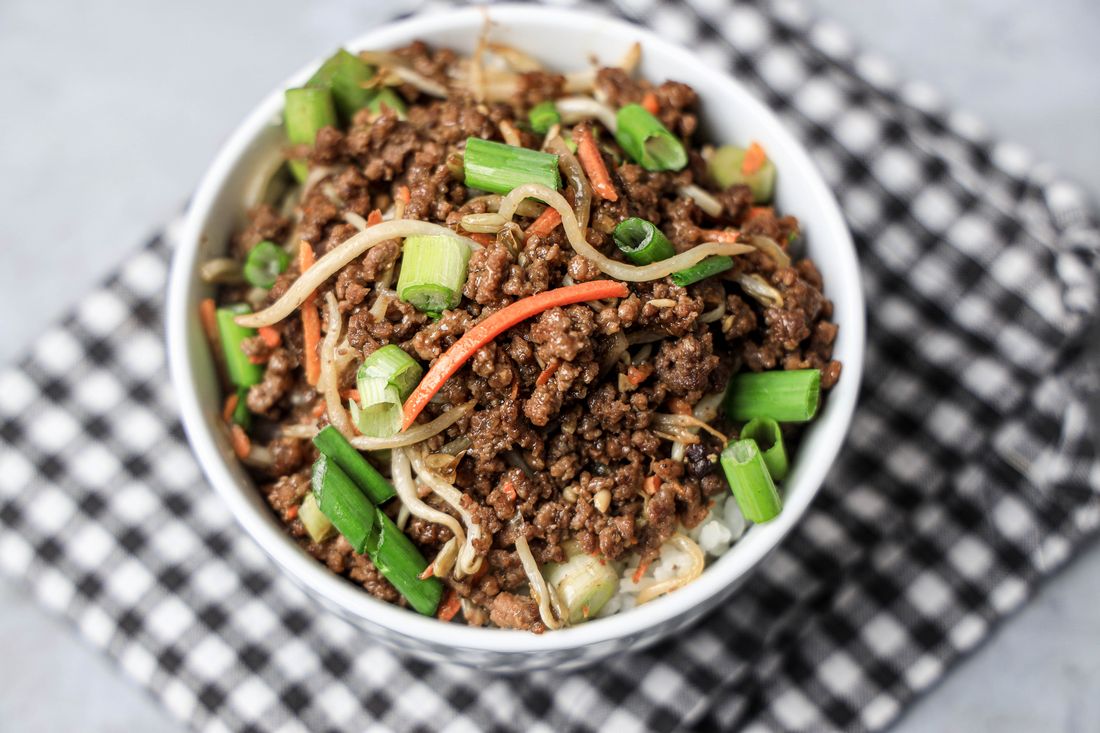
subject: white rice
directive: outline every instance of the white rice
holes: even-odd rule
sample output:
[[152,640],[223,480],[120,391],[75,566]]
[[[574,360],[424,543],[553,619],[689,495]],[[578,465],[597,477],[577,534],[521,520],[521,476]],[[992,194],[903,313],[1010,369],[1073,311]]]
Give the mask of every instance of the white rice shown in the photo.
[[[723,493],[715,498],[707,517],[693,529],[686,529],[681,525],[678,530],[697,543],[710,561],[723,554],[742,537],[749,525],[729,493]],[[646,588],[656,583],[680,575],[691,563],[690,557],[667,542],[661,549],[659,556],[650,565],[638,583],[633,579],[638,567],[638,557],[634,557],[622,572],[617,594],[611,598],[599,612],[598,617],[607,616],[635,607],[637,595]]]

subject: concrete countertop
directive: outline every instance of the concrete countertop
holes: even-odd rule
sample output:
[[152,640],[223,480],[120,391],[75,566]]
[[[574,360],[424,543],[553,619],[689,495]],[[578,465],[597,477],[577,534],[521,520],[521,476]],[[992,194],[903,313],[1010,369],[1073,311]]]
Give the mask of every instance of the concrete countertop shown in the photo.
[[[8,259],[0,272],[0,312],[20,314],[5,320],[0,361],[15,359],[37,332],[119,263],[145,237],[178,210],[225,135],[263,94],[292,70],[411,2],[356,3],[352,0],[155,3],[126,0],[108,4],[66,3],[55,0],[8,0],[0,7],[0,84],[0,162],[0,199],[7,203],[0,224],[0,247]],[[842,22],[862,45],[890,58],[902,77],[928,81],[959,107],[985,120],[999,135],[1020,142],[1098,195],[1100,191],[1100,86],[1094,80],[1100,57],[1094,34],[1100,26],[1100,6],[1091,0],[1059,0],[1044,4],[1015,0],[879,0],[810,0],[811,7]],[[1030,605],[907,714],[896,731],[948,731],[1100,731],[1100,614],[1100,548],[1093,547],[1044,588]],[[181,727],[64,624],[40,611],[18,587],[0,581],[0,646],[9,662],[0,666],[0,729],[20,731],[181,731]]]

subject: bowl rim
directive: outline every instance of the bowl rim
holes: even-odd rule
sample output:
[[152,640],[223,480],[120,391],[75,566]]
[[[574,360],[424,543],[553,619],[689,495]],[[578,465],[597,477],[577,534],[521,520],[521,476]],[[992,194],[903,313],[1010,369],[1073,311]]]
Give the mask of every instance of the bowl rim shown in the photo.
[[[865,310],[862,285],[854,246],[836,200],[805,148],[787,129],[771,109],[733,77],[706,64],[696,54],[626,20],[576,9],[508,3],[488,7],[491,19],[509,23],[575,27],[597,20],[607,33],[626,34],[687,66],[713,83],[739,88],[739,103],[754,106],[754,114],[774,128],[768,133],[788,149],[785,156],[800,169],[801,185],[807,187],[835,249],[842,280],[851,288],[843,320],[837,319],[852,353],[845,357],[844,377],[830,395],[823,420],[830,420],[833,428],[821,439],[816,462],[802,468],[801,480],[812,484],[773,521],[756,527],[732,547],[738,549],[715,560],[701,577],[681,589],[624,612],[538,636],[525,631],[474,627],[443,622],[381,601],[328,570],[306,553],[245,497],[256,489],[236,481],[229,467],[228,456],[206,424],[189,352],[190,306],[193,291],[200,286],[195,275],[206,222],[218,200],[218,193],[247,149],[281,111],[283,89],[303,82],[321,61],[315,59],[269,93],[238,126],[219,151],[192,198],[171,264],[166,315],[169,366],[185,432],[205,475],[245,531],[301,586],[356,618],[432,645],[487,652],[516,653],[563,651],[640,634],[663,625],[702,604],[751,571],[792,530],[818,492],[845,439],[857,401],[865,351]],[[344,48],[387,47],[458,26],[482,23],[485,8],[467,7],[409,17],[383,24],[344,43]]]

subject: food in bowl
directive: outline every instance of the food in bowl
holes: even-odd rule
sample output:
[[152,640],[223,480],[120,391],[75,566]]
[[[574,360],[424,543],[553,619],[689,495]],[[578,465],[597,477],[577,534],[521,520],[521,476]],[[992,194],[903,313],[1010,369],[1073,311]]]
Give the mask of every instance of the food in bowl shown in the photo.
[[417,43],[389,52],[336,53],[303,88],[287,90],[284,122],[288,144],[252,181],[246,224],[229,245],[228,256],[205,262],[201,274],[219,287],[200,312],[228,392],[223,413],[232,444],[286,529],[311,555],[377,597],[446,620],[541,632],[603,616],[669,593],[693,580],[753,522],[767,522],[782,510],[779,489],[800,431],[841,375],[831,350],[837,332],[816,266],[799,256],[799,223],[771,206],[777,172],[762,146],[697,145],[697,99],[689,85],[634,78],[638,48],[618,65],[570,75],[554,74],[517,49],[483,42],[472,59]]

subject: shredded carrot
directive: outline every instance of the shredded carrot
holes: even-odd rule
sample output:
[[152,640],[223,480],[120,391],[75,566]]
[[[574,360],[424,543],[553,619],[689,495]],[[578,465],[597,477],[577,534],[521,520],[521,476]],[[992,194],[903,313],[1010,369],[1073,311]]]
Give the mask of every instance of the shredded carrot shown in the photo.
[[235,453],[242,460],[248,457],[251,451],[251,443],[250,439],[242,427],[235,423],[230,426],[230,433],[232,446]]
[[383,220],[381,211],[378,209],[373,209],[369,214],[366,221],[368,226],[373,226],[382,222]]
[[715,241],[721,243],[732,244],[738,242],[740,235],[739,231],[730,229],[726,230],[706,229],[700,229],[699,233],[705,241]]
[[575,129],[574,139],[578,147],[577,154],[580,162],[591,183],[593,191],[602,198],[609,201],[618,201],[618,195],[613,184],[606,166],[596,144],[590,128],[585,125],[580,125]]
[[285,513],[286,520],[292,520],[298,517],[299,511],[299,505],[293,505],[289,507]]
[[[321,339],[320,317],[315,300],[315,293],[311,293],[301,306],[303,329],[305,368],[307,382],[312,386],[317,386],[320,374],[320,360],[319,347]],[[311,245],[304,240],[300,242],[299,253],[299,265],[300,273],[304,273],[314,264],[315,256]]]
[[411,200],[411,193],[409,187],[405,185],[401,185],[398,189],[397,196],[400,201],[407,207]]
[[536,381],[536,385],[542,386],[548,383],[552,377],[560,367],[560,359],[553,359],[547,367],[541,372]]
[[254,365],[261,365],[266,363],[269,359],[269,355],[254,354],[247,357],[249,362]]
[[360,394],[357,388],[350,388],[341,391],[340,394],[341,398],[346,399],[351,399],[356,402],[360,402]]
[[528,237],[534,235],[546,237],[561,223],[561,215],[554,207],[547,207],[535,220],[528,228],[525,233]]
[[437,618],[443,621],[451,621],[457,614],[461,607],[460,601],[457,595],[452,589],[448,589],[447,594],[440,606],[437,612]]
[[434,562],[428,565],[417,577],[421,580],[426,580],[434,575]]
[[633,573],[632,579],[635,584],[640,583],[649,565],[649,561],[643,561],[638,567],[634,574]]
[[511,480],[505,482],[501,488],[501,491],[513,502],[517,501],[518,496],[513,483]]
[[660,110],[658,98],[653,91],[648,91],[643,95],[642,106],[644,108],[653,115],[657,115]]
[[628,367],[626,374],[627,379],[635,386],[639,385],[647,379],[651,374],[653,370],[652,366],[646,364],[638,366],[632,365]]
[[325,413],[326,409],[326,404],[322,401],[318,401],[313,408],[311,412],[312,416],[319,418]]
[[624,283],[610,280],[597,280],[546,291],[519,300],[490,315],[470,329],[438,358],[405,403],[402,430],[408,429],[445,382],[455,373],[481,348],[508,329],[551,308],[582,302],[614,297],[625,298],[630,292]]
[[261,338],[264,344],[270,348],[274,349],[281,345],[281,334],[277,329],[271,326],[263,326],[258,329],[258,334]]
[[492,246],[496,239],[491,235],[487,233],[473,233],[467,232],[465,236],[484,246]]
[[232,393],[226,398],[223,409],[223,417],[226,422],[230,422],[231,421],[239,401],[239,397],[237,393]]
[[668,399],[667,403],[671,413],[681,415],[691,415],[693,411],[691,405],[684,399],[677,397]]
[[744,156],[741,168],[741,172],[746,175],[750,175],[757,172],[763,166],[767,159],[765,151],[756,141],[751,143]]
[[647,495],[654,495],[660,487],[662,482],[659,476],[654,474],[646,478],[643,483],[643,489]]
[[749,211],[748,218],[751,219],[759,215],[766,214],[773,214],[774,212],[772,207],[768,206],[752,206]]
[[202,326],[205,334],[212,346],[216,349],[220,344],[216,315],[216,306],[215,301],[211,298],[206,298],[201,301],[199,305],[199,313]]

